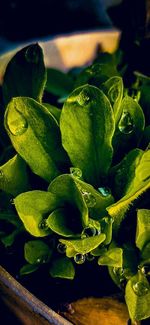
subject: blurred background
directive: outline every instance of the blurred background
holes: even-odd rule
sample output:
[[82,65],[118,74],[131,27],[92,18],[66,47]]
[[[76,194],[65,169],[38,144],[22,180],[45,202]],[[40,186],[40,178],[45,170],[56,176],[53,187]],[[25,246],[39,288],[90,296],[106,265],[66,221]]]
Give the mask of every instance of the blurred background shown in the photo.
[[141,24],[145,18],[145,9],[149,0],[71,0],[13,0],[0,0],[0,53],[5,52],[12,45],[17,45],[17,44],[28,40],[45,39],[61,34],[86,30],[100,29],[116,27],[122,30],[131,27],[131,22],[136,15],[136,24]]

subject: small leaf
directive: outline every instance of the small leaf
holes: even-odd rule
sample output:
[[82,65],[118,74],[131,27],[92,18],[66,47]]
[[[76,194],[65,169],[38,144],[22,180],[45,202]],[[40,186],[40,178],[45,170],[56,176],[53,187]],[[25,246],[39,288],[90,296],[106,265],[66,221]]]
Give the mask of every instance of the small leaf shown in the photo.
[[85,254],[91,251],[97,247],[103,242],[104,242],[105,238],[106,238],[105,234],[101,234],[96,236],[90,237],[89,237],[82,239],[72,240],[60,239],[59,241],[64,244],[68,247],[72,248],[73,249],[78,253]]
[[13,97],[20,96],[26,96],[31,97],[39,101],[41,101],[46,80],[46,73],[43,58],[43,54],[42,50],[38,44],[32,44],[18,51],[8,64],[5,74],[4,78],[3,87],[3,96],[6,105]]
[[71,280],[74,279],[75,274],[75,270],[72,262],[69,258],[65,257],[61,257],[61,258],[56,259],[53,261],[49,271],[51,276],[55,278],[55,277],[59,278],[63,278]]
[[123,255],[123,250],[120,248],[112,248],[105,252],[99,257],[98,262],[99,265],[104,265],[116,267],[122,267],[123,262],[122,253]]
[[116,126],[117,125],[119,120],[121,116],[122,111],[121,110],[121,103],[123,95],[123,83],[122,78],[118,76],[114,76],[107,80],[105,82],[102,86],[102,88],[106,95],[109,99],[113,109],[115,121]]
[[[59,208],[60,207],[64,206],[66,211],[62,211],[63,216],[66,212],[66,216],[68,216],[68,221],[69,229],[75,232],[81,231],[82,227],[83,226],[87,226],[89,221],[88,216],[88,210],[84,200],[79,190],[74,178],[69,174],[65,174],[59,176],[53,180],[49,186],[48,190],[58,197],[60,202]],[[56,222],[56,217],[57,211],[56,214],[54,213],[52,218],[54,217]],[[67,223],[67,219],[63,222]],[[61,219],[61,223],[63,221],[62,217]],[[59,218],[58,221],[59,223]]]
[[73,80],[70,75],[63,73],[63,72],[53,68],[48,68],[47,71],[47,80],[45,90],[56,96],[63,97],[67,95],[72,91],[73,87]]
[[44,223],[45,219],[50,213],[52,211],[58,207],[59,201],[52,193],[42,191],[34,190],[36,191],[32,191],[20,194],[14,200],[15,207],[19,216],[23,223],[26,230],[34,236],[38,237],[42,237],[47,235],[51,233],[50,229],[48,229],[47,225]]
[[109,101],[102,91],[95,87],[87,85],[77,88],[68,98],[63,107],[60,122],[60,127],[62,135],[62,143],[69,156],[73,166],[81,169],[84,179],[91,184],[97,187],[99,186],[101,177],[107,174],[108,170],[110,167],[113,153],[112,144],[112,139],[114,132],[114,121],[112,109]]
[[49,182],[54,178],[60,173],[58,169],[59,167],[62,168],[68,158],[62,147],[61,143],[61,139],[59,127],[55,119],[48,111],[45,107],[34,100],[30,98],[23,97],[13,98],[7,107],[5,115],[5,127],[13,145],[16,150],[20,155],[27,163],[30,167],[34,173],[40,176]]
[[150,210],[143,209],[139,209],[137,213],[137,220],[136,237],[136,245],[141,251],[145,245],[146,245],[149,240],[150,242]]
[[2,166],[0,166],[0,189],[15,196],[22,192],[29,190],[28,177],[27,171],[26,164],[22,158],[18,155],[16,155],[12,158]]
[[69,212],[67,206],[66,207],[66,208],[60,208],[53,211],[50,215],[46,221],[49,228],[56,233],[62,236],[69,237],[75,237],[73,236],[77,235],[77,229],[78,227],[80,233],[82,229],[80,223],[77,227],[78,220],[78,215],[77,217],[77,221],[75,221],[74,222],[76,224],[74,228],[73,226],[73,219],[75,220],[76,218],[76,211],[72,209],[71,208]]
[[16,229],[11,233],[7,235],[5,235],[1,237],[1,241],[5,246],[6,247],[12,246],[15,240],[18,235],[19,234],[21,233],[23,229],[21,228],[17,229],[19,228]]
[[[141,195],[147,190],[150,188],[150,170],[149,166],[150,158],[150,150],[148,150],[144,152],[141,150],[135,149],[135,150],[128,154],[128,155],[125,159],[130,162],[130,163],[125,163],[126,167],[120,174],[125,175],[126,172],[124,187],[125,191],[124,195],[120,200],[109,207],[107,209],[108,212],[114,219],[113,229],[115,234],[118,232],[123,219],[125,218],[126,214],[126,213],[130,207],[131,204]],[[120,182],[121,188],[122,186]],[[129,164],[131,163],[132,160],[132,164]],[[122,165],[123,167],[123,162]]]
[[32,264],[26,264],[21,268],[19,274],[20,272],[20,276],[27,275],[34,272],[38,270],[39,266],[37,264],[33,265],[34,264],[30,265]]
[[30,264],[38,264],[50,262],[49,261],[52,254],[52,251],[47,244],[40,240],[33,240],[25,243],[24,249],[24,253],[26,261]]
[[130,318],[135,321],[139,321],[146,318],[150,317],[150,307],[149,309],[150,303],[150,286],[148,281],[145,276],[137,274],[138,275],[133,276],[127,283],[125,291],[125,297],[126,303],[128,307]]

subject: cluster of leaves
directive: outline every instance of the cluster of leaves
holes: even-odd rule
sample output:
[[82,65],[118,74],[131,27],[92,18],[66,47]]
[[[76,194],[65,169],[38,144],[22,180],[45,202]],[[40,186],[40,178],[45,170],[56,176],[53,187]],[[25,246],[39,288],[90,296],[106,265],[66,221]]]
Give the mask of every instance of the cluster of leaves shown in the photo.
[[61,278],[74,279],[76,266],[87,261],[91,263],[95,258],[101,267],[108,266],[110,275],[115,283],[124,290],[126,301],[131,319],[138,320],[150,317],[150,210],[148,210],[147,194],[150,187],[150,151],[148,146],[150,138],[149,112],[150,104],[149,88],[150,84],[150,78],[137,72],[134,75],[134,82],[127,89],[124,85],[123,78],[126,67],[121,67],[119,54],[100,54],[91,66],[84,68],[71,70],[68,74],[52,69],[45,69],[42,50],[36,43],[19,51],[11,60],[7,66],[2,88],[3,98],[0,114],[0,159],[1,163],[0,172],[0,238],[3,244],[7,247],[13,244],[19,234],[29,233],[30,239],[24,244],[24,256],[26,263],[20,270],[21,276],[35,271],[45,264],[51,276]]

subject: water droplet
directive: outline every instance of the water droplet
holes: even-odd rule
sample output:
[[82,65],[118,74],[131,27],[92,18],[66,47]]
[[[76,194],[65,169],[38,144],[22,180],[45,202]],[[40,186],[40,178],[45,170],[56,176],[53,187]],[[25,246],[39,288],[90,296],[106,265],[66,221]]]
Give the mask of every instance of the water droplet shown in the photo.
[[81,189],[81,192],[83,196],[88,207],[94,207],[96,203],[96,200],[94,196],[89,192],[83,189]]
[[2,170],[0,170],[0,177],[1,179],[4,175]]
[[75,177],[76,178],[80,179],[82,177],[82,173],[81,169],[73,167],[71,167],[70,170],[71,175]]
[[85,262],[86,256],[83,254],[78,253],[78,255],[77,253],[74,257],[74,261],[78,264],[83,264]]
[[90,262],[94,260],[95,258],[91,253],[87,253],[89,254],[86,254],[86,259]]
[[143,296],[147,294],[149,290],[150,287],[149,284],[143,281],[139,281],[134,284],[133,285],[133,289],[136,295],[141,296]]
[[39,257],[36,261],[38,264],[42,262],[42,259],[40,258]]
[[98,190],[104,197],[109,196],[111,193],[110,189],[107,187],[99,187]]
[[88,227],[84,228],[84,229],[81,234],[81,238],[83,239],[84,238],[93,236],[97,235],[97,229],[94,227]]
[[77,98],[77,101],[81,107],[82,106],[88,105],[88,104],[90,100],[89,94],[88,93],[86,89],[83,89],[79,94]]
[[46,230],[47,228],[48,230],[48,227],[46,219],[43,219],[39,224],[39,228],[42,229]]
[[13,205],[15,205],[14,200],[15,199],[10,199],[10,203]]
[[37,44],[35,45],[36,44],[29,46],[26,51],[25,54],[25,58],[27,62],[32,63],[33,63],[37,64],[39,61],[39,53],[40,55],[39,50],[39,48]]
[[124,111],[119,122],[119,125],[118,125],[120,132],[124,133],[125,134],[129,134],[133,132],[134,126],[133,120],[129,112],[125,111]]
[[64,254],[66,251],[66,245],[61,243],[60,242],[57,246],[57,251],[62,254]]
[[28,123],[27,121],[21,112],[20,112],[15,108],[13,109],[8,111],[7,116],[7,124],[9,129],[12,134],[16,136],[21,135],[26,132],[26,131],[28,127]]

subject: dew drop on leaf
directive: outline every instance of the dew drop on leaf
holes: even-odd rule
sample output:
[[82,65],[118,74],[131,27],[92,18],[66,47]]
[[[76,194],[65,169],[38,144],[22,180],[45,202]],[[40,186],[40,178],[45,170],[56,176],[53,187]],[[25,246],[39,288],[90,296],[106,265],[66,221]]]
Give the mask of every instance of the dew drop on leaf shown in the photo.
[[83,196],[88,207],[94,207],[96,204],[96,200],[94,196],[89,192],[83,189],[81,189],[81,192]]
[[94,227],[88,227],[84,228],[84,229],[81,234],[81,238],[84,238],[93,236],[97,235],[97,229]]
[[147,294],[150,288],[150,285],[149,287],[148,283],[146,283],[143,281],[139,281],[134,284],[133,285],[133,289],[136,295],[141,296],[143,296]]
[[39,228],[42,229],[48,229],[48,225],[47,224],[46,219],[42,220],[39,224]]
[[87,255],[86,253],[86,260],[90,262],[94,260],[95,258],[92,254],[88,253]]
[[109,188],[107,187],[99,187],[98,190],[102,195],[102,196],[106,197],[111,194],[111,192]]
[[134,125],[133,120],[129,112],[125,111],[122,114],[121,118],[119,122],[119,125],[118,126],[121,133],[128,134],[132,133],[134,129]]
[[74,257],[74,261],[78,264],[83,264],[85,262],[86,258],[87,257],[83,254],[78,253],[78,255],[77,253]]
[[61,243],[60,242],[57,246],[57,251],[62,254],[64,254],[66,251],[66,245],[65,245]]
[[82,177],[82,173],[81,169],[73,167],[71,167],[70,170],[71,175],[75,177],[76,178],[80,179]]
[[88,93],[86,89],[83,89],[79,94],[77,98],[77,101],[80,106],[83,106],[88,105],[88,104],[90,100],[89,94]]
[[13,135],[17,136],[21,135],[26,132],[28,127],[28,123],[24,116],[19,111],[15,110],[14,115],[15,116],[10,115],[9,111],[8,114],[8,119],[7,121],[8,127],[10,131]]

